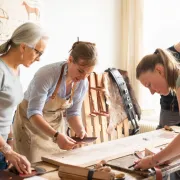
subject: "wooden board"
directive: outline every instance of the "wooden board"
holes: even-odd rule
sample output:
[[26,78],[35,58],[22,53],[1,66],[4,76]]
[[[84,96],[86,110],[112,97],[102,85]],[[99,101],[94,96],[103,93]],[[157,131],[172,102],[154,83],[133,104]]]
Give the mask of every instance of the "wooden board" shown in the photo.
[[116,158],[125,156],[134,153],[134,151],[139,150],[143,150],[147,147],[155,147],[161,145],[166,144],[172,141],[177,134],[172,132],[166,131],[162,129],[158,130],[157,130],[145,133],[127,137],[116,140],[106,142],[99,144],[95,144],[91,146],[87,146],[80,148],[68,151],[63,152],[58,154],[51,155],[44,157],[42,157],[42,160],[57,165],[59,165],[63,163],[66,164],[78,165],[79,166],[86,167],[95,164],[103,159],[108,160],[116,159]]

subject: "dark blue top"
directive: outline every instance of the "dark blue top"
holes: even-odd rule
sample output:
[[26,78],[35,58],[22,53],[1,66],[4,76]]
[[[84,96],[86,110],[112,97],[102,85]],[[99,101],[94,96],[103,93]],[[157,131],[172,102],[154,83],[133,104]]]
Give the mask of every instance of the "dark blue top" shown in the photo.
[[[175,93],[173,94],[170,93],[166,96],[161,95],[160,101],[161,109],[175,111],[175,112],[179,112],[177,97],[176,97]],[[174,47],[175,46],[172,46],[168,48],[172,53],[178,62],[180,62],[180,52],[177,51]]]

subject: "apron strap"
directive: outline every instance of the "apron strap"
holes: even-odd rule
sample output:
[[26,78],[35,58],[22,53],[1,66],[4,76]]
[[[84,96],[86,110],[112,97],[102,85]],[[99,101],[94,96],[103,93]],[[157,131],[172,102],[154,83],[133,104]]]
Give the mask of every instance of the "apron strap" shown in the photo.
[[72,90],[71,88],[71,93],[69,101],[71,104],[72,100],[72,99],[74,95],[76,84],[77,83],[73,83]]
[[56,87],[51,97],[50,98],[54,99],[58,92],[62,78],[64,71],[65,65],[68,63],[65,63],[62,67],[60,76],[57,83]]

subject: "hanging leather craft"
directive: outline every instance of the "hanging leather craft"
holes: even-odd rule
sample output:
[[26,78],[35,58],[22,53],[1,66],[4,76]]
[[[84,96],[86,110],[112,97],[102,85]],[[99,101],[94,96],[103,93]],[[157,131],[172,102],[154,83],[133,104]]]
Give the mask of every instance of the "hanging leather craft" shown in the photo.
[[130,97],[128,89],[126,85],[126,83],[123,78],[119,71],[115,68],[109,68],[105,71],[109,73],[109,75],[117,85],[119,90],[119,93],[123,100],[124,108],[127,114],[129,122],[130,121],[132,125],[132,129],[133,128],[130,132],[130,135],[134,135],[135,134],[139,131],[139,127],[136,120],[136,115],[133,104],[132,103],[131,97]]
[[141,109],[139,104],[136,98],[135,93],[132,86],[130,82],[130,80],[128,76],[128,72],[124,70],[120,69],[118,69],[118,70],[123,77],[123,78],[126,83],[126,85],[128,89],[132,102],[134,109],[135,112],[138,117],[139,121],[141,118]]

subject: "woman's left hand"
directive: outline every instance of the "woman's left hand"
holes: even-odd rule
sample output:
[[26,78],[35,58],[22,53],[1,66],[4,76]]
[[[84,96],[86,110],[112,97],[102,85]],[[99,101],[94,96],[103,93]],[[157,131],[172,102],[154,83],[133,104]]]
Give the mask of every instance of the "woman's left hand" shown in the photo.
[[148,169],[154,167],[153,160],[152,161],[152,156],[148,156],[144,158],[140,160],[139,159],[136,163],[135,161],[136,164],[134,168],[137,169],[142,169],[143,170]]
[[77,137],[80,137],[80,139],[84,139],[83,138],[88,136],[87,131],[86,133],[85,129],[81,130],[77,135]]

